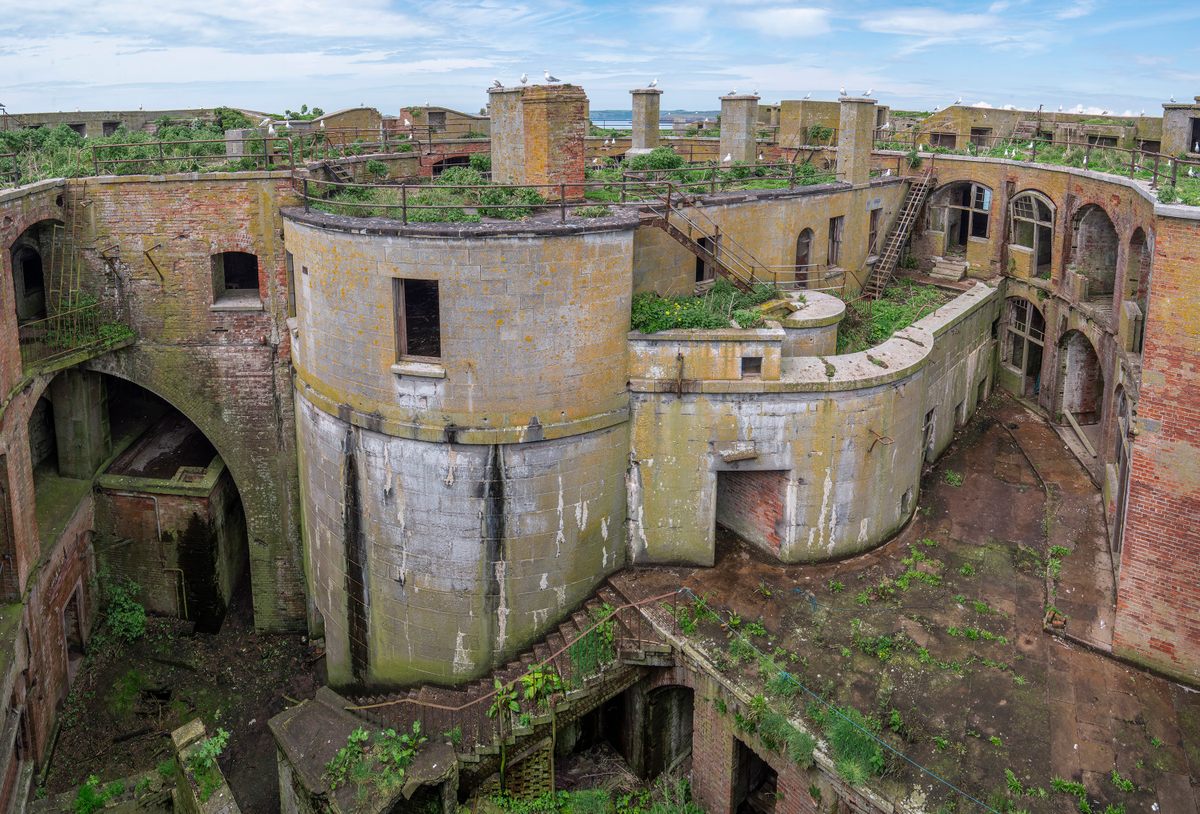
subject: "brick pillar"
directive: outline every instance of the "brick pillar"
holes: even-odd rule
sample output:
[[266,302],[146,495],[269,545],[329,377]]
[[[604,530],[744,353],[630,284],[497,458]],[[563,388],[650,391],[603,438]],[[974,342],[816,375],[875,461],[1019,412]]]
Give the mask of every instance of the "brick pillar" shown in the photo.
[[660,141],[659,123],[660,119],[660,104],[661,90],[649,88],[631,89],[632,101],[632,144],[626,155],[646,154],[659,145]]
[[521,107],[522,87],[489,88],[490,140],[490,150],[493,182],[509,184],[520,184],[525,182],[524,148],[524,130]]
[[[524,183],[531,185],[566,184],[565,194],[568,199],[582,199],[585,164],[585,139],[588,127],[586,94],[580,86],[564,85],[536,85],[525,88],[521,98],[521,105],[524,135]],[[558,199],[560,190],[551,188],[538,190],[547,198]]]
[[721,97],[720,144],[720,160],[724,161],[725,156],[730,155],[732,162],[755,163],[757,158],[756,134],[758,129],[758,102],[760,97],[756,95],[729,95]]
[[869,180],[875,123],[875,99],[846,97],[840,100],[840,112],[836,172],[838,180],[857,185],[866,184]]
[[711,699],[724,696],[721,690],[705,677],[701,677],[696,681],[693,710],[693,753],[692,760],[693,794],[702,808],[711,814],[732,814],[736,749],[730,723],[734,712],[730,709],[724,717],[717,711]]
[[106,407],[105,384],[101,374],[74,368],[62,372],[51,383],[50,392],[53,408],[59,472],[65,477],[90,479],[111,453],[111,438]]

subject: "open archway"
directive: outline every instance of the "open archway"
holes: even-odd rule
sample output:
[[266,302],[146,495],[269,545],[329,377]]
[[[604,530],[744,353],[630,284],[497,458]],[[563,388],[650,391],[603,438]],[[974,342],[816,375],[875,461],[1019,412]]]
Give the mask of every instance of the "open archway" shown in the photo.
[[941,253],[947,255],[964,255],[970,238],[987,239],[990,233],[990,214],[992,206],[992,189],[982,184],[968,181],[961,181],[948,184],[933,193],[928,204],[928,219],[927,230],[943,234]]
[[811,287],[814,281],[811,271],[812,257],[813,232],[811,228],[806,228],[797,236],[795,251],[795,264],[794,281],[798,284],[802,284],[806,287]]
[[[196,424],[168,402],[134,383],[95,371],[73,368],[60,372],[45,388],[30,415],[28,433],[34,480],[38,533],[44,541],[56,540],[81,503],[90,493],[93,507],[93,546],[99,569],[114,580],[127,580],[139,586],[138,599],[149,611],[192,621],[200,632],[219,631],[234,600],[248,593],[249,557],[246,519],[239,490],[212,442]],[[237,603],[240,616],[251,627],[253,617],[249,601]]]
[[1103,409],[1104,377],[1098,356],[1089,338],[1078,330],[1070,330],[1063,335],[1058,344],[1059,371],[1056,413],[1063,422],[1067,421],[1068,412],[1080,426],[1098,425],[1101,421]]
[[62,236],[62,223],[54,220],[46,220],[34,224],[24,231],[8,249],[14,294],[14,303],[18,324],[24,324],[47,317],[49,289],[61,265],[64,251]]
[[1128,320],[1127,329],[1129,334],[1126,338],[1125,346],[1130,352],[1141,353],[1145,327],[1148,318],[1149,292],[1152,264],[1152,250],[1146,234],[1140,227],[1135,229],[1131,237],[1127,253],[1125,283],[1123,296],[1124,302],[1136,305],[1138,313],[1135,318]]
[[1081,207],[1072,220],[1072,244],[1070,269],[1087,279],[1087,299],[1107,298],[1113,294],[1116,276],[1119,239],[1111,218],[1103,208],[1093,203]]
[[1054,205],[1048,197],[1038,192],[1030,190],[1014,196],[1010,208],[1010,241],[1011,245],[1030,250],[1030,269],[1035,276],[1046,279],[1051,278],[1053,245]]

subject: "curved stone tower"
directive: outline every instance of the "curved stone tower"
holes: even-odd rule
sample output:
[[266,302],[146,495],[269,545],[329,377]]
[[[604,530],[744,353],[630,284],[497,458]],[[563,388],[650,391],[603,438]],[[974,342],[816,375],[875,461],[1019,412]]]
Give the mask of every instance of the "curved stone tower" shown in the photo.
[[324,622],[331,684],[381,687],[420,682],[461,682],[481,675],[548,630],[625,561],[624,479],[629,446],[626,341],[631,292],[634,217],[594,224],[365,225],[380,222],[288,211],[284,228],[295,282],[294,365],[308,579]]

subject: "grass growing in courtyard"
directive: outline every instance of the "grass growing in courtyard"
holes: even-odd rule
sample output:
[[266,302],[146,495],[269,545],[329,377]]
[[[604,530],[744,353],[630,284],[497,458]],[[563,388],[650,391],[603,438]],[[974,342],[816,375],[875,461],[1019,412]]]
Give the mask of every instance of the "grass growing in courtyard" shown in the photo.
[[877,300],[862,299],[849,304],[845,318],[839,327],[837,353],[842,354],[864,351],[881,343],[898,331],[911,325],[934,311],[950,299],[947,294],[934,286],[922,285],[907,281],[898,281],[887,287],[883,297]]
[[662,297],[653,292],[644,292],[633,297],[631,316],[631,329],[649,334],[672,329],[718,329],[732,327],[732,322],[741,328],[757,327],[763,323],[763,313],[756,307],[776,296],[776,290],[768,285],[758,285],[750,293],[739,291],[726,279],[718,279],[707,293],[697,296]]

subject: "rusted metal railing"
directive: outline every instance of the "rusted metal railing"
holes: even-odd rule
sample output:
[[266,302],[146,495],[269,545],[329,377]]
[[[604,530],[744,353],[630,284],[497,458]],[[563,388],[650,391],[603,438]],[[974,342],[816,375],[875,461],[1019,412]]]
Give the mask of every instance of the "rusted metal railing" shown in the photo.
[[132,336],[132,329],[114,321],[108,310],[99,303],[91,303],[60,311],[43,318],[22,323],[18,327],[19,343],[23,365],[27,367],[56,360],[90,348],[106,348]]
[[[241,138],[91,144],[94,174],[120,174],[193,171],[201,166],[230,165],[234,169],[246,169],[243,165],[248,162],[256,169],[295,170],[295,157],[291,138],[266,134]],[[231,155],[227,148],[237,144],[241,149]],[[113,172],[103,172],[111,168]]]

